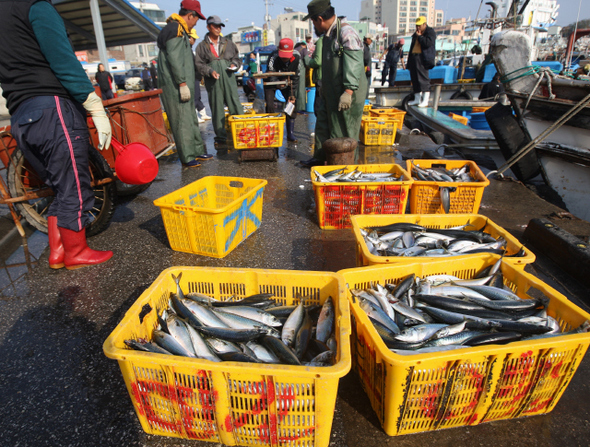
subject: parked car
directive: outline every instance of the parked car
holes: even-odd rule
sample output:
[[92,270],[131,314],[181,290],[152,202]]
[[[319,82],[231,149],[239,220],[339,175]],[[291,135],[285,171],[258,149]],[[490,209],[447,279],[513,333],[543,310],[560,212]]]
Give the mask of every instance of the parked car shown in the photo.
[[136,68],[137,69],[132,69],[128,71],[125,75],[125,87],[124,85],[125,90],[130,90],[139,91],[145,88],[142,81],[141,74],[142,69]]

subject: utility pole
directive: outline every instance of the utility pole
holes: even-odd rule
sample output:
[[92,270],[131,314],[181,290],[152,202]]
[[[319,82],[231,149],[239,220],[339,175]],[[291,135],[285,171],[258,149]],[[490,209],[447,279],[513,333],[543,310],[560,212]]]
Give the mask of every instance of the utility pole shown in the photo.
[[272,6],[272,4],[270,0],[264,0],[266,10],[265,19],[267,31],[268,33],[270,30],[270,22],[271,18],[269,12],[269,6]]

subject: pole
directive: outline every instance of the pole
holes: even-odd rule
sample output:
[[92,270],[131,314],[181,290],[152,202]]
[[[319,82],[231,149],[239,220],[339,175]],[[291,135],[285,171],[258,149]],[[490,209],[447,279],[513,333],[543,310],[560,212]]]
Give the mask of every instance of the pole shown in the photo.
[[94,28],[99,55],[99,59],[104,66],[108,72],[109,66],[108,61],[108,57],[102,24],[99,5],[97,0],[90,0],[90,9]]

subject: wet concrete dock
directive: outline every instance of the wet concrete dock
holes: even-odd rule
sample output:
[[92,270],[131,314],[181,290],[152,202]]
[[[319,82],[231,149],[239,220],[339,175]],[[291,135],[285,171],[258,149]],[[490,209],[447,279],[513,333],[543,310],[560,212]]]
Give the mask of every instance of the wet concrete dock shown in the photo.
[[[213,146],[213,133],[210,121],[200,126],[209,151],[215,157],[197,169],[183,169],[175,153],[161,157],[159,176],[146,191],[134,197],[120,199],[108,230],[88,240],[92,248],[114,250],[114,256],[107,264],[73,271],[48,269],[47,235],[31,231],[27,240],[32,262],[27,263],[22,247],[13,240],[2,246],[0,272],[1,309],[0,338],[0,387],[2,394],[0,409],[0,430],[3,446],[210,446],[214,444],[148,435],[144,433],[135,414],[117,363],[104,357],[101,345],[132,304],[163,270],[172,266],[211,266],[330,271],[355,267],[354,237],[351,230],[323,231],[318,227],[309,170],[298,166],[298,161],[310,158],[310,135],[314,126],[314,115],[300,115],[296,122],[297,144],[283,142],[277,162],[255,161],[239,163],[236,150],[216,151]],[[547,415],[392,438],[384,433],[356,376],[351,372],[341,380],[330,446],[513,446],[587,446],[590,438],[590,389],[586,379],[590,373],[590,357],[586,356],[555,410]],[[170,249],[159,209],[152,204],[155,199],[208,175],[218,175],[267,179],[261,227],[225,258],[219,259],[177,252]],[[570,218],[559,208],[541,199],[520,183],[509,179],[502,181],[493,180],[485,192],[480,211],[520,239],[530,219],[543,216],[587,241],[590,234],[590,223]],[[587,311],[590,300],[587,291],[545,258],[538,256],[538,261],[526,269],[549,283]],[[411,148],[361,148],[361,161],[385,163],[435,147],[427,137],[412,137]]]

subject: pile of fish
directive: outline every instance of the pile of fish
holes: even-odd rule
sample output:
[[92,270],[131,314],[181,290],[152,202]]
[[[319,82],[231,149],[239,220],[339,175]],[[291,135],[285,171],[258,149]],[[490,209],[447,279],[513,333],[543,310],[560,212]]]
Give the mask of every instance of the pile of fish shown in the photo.
[[[412,166],[411,175],[414,180],[441,182],[477,182],[481,181],[471,176],[470,165],[466,164],[460,168],[448,169],[441,167],[421,168],[412,161]],[[439,189],[440,200],[444,211],[447,215],[451,207],[451,193],[456,191],[456,187],[440,186]]]
[[[483,231],[486,226],[479,230],[467,230],[466,228],[474,226],[468,223],[464,225],[445,229],[435,229],[427,228],[417,224],[404,222],[397,222],[389,225],[368,227],[360,229],[366,245],[370,253],[376,256],[398,256],[415,257],[419,256],[438,257],[455,256],[480,253],[486,253],[506,255],[507,243],[505,239],[501,237],[495,238]],[[519,252],[509,256],[522,257],[527,255],[523,247]]]
[[177,285],[177,293],[171,293],[169,307],[158,316],[159,326],[153,332],[152,341],[141,339],[124,341],[131,348],[148,352],[205,359],[216,362],[225,361],[315,366],[330,366],[335,363],[336,353],[334,302],[330,296],[322,306],[304,306],[304,298],[295,306],[279,306],[272,298],[273,294],[258,294],[235,301],[220,301],[199,293],[184,294],[179,284],[182,273],[177,276],[172,275]]
[[562,332],[559,323],[547,313],[548,298],[522,299],[510,290],[503,287],[503,281],[499,261],[474,279],[465,280],[449,275],[437,275],[419,278],[413,274],[406,277],[396,286],[389,284],[382,286],[378,284],[363,290],[354,289],[350,291],[359,302],[360,308],[365,312],[386,345],[393,352],[404,355],[460,349],[466,347],[508,343],[514,341],[535,339],[590,331],[590,322],[586,321],[579,327],[569,332]]
[[370,173],[361,171],[357,168],[348,172],[348,167],[344,168],[336,169],[322,174],[314,169],[313,172],[316,177],[316,182],[325,182],[329,183],[334,182],[353,182],[357,183],[364,182],[384,182],[403,181],[403,175],[398,175],[388,172],[378,172]]
[[480,181],[472,176],[470,170],[470,165],[466,164],[459,168],[448,169],[441,167],[434,166],[429,168],[420,168],[412,159],[412,169],[411,173],[413,179],[423,181],[450,182],[476,182]]

